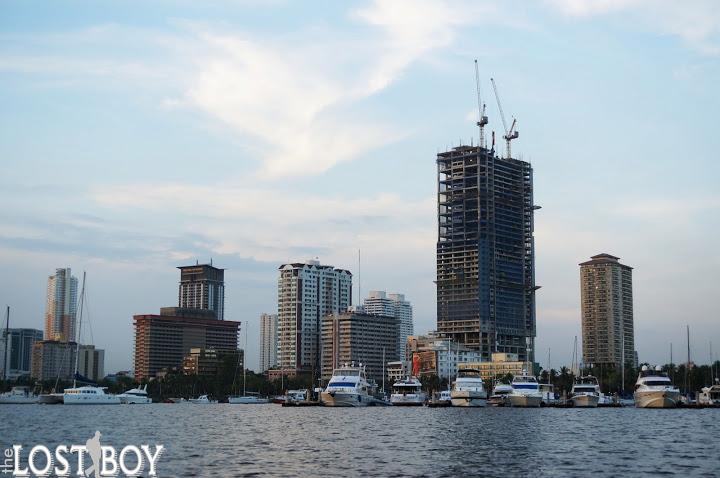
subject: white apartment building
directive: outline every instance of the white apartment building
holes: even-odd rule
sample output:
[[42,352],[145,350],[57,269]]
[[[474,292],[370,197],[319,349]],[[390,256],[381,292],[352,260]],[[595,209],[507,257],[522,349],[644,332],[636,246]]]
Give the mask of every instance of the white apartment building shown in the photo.
[[48,276],[44,335],[46,340],[56,340],[62,342],[71,342],[75,340],[76,330],[76,312],[78,279],[71,275],[71,268],[57,268],[55,275]]
[[260,372],[264,372],[271,368],[275,367],[277,363],[278,333],[278,314],[267,314],[263,313],[260,318]]
[[363,308],[366,313],[374,315],[381,315],[398,318],[400,325],[399,347],[400,357],[404,359],[406,355],[406,349],[407,337],[414,335],[412,304],[405,300],[404,294],[391,293],[387,295],[385,291],[370,291],[368,297],[364,299]]
[[284,264],[279,267],[278,290],[278,332],[277,365],[286,375],[301,372],[320,372],[320,330],[322,317],[331,314],[345,312],[352,303],[352,275],[349,271],[335,268],[329,265],[322,265],[316,260],[309,260],[304,263],[296,263]]

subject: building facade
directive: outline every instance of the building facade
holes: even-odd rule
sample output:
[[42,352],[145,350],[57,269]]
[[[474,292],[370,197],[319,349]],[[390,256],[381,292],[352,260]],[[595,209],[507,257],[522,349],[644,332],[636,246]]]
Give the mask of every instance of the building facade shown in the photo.
[[489,360],[493,352],[517,353],[524,361],[529,348],[532,359],[532,342],[536,334],[534,252],[534,235],[533,172],[529,163],[511,158],[498,158],[493,151],[483,147],[461,146],[437,155],[438,192],[437,293],[437,330],[482,353],[482,360]]
[[310,260],[305,263],[284,264],[279,267],[278,290],[278,332],[277,365],[285,376],[303,373],[319,374],[320,366],[320,338],[322,318],[330,314],[346,311],[352,302],[352,274],[348,271],[321,264],[316,260]]
[[45,321],[45,339],[66,342],[76,340],[76,312],[78,293],[78,281],[76,277],[72,276],[70,268],[57,268],[55,275],[48,276]]
[[43,340],[43,331],[35,329],[23,328],[12,328],[14,329],[3,330],[0,341],[0,377],[5,377],[8,379],[15,379],[22,376],[29,376],[31,372],[32,352],[34,343]]
[[195,265],[178,267],[180,270],[179,295],[178,305],[182,308],[203,309],[214,311],[218,320],[224,320],[224,301],[225,297],[224,274],[224,269],[220,269],[212,266],[212,264]]
[[271,368],[275,367],[277,363],[278,333],[278,316],[275,314],[261,314],[260,321],[260,372],[264,372]]
[[97,382],[101,380],[105,377],[104,370],[104,361],[105,351],[101,349],[96,349],[94,345],[80,345],[78,352],[78,373],[83,376],[93,381]]
[[452,379],[457,375],[458,365],[473,362],[478,362],[482,359],[479,351],[453,341],[449,338],[442,337],[437,334],[431,333],[423,336],[410,336],[407,341],[407,352],[409,356],[410,369],[413,375],[419,376],[428,375],[436,375],[441,379]]
[[611,364],[619,366],[623,360],[624,352],[624,364],[635,364],[633,304],[632,279],[632,268],[620,263],[618,257],[603,253],[591,257],[591,261],[580,263],[583,362],[587,366],[602,364]]
[[140,381],[144,379],[154,377],[157,372],[163,369],[178,368],[182,366],[184,357],[189,354],[191,348],[213,348],[218,351],[235,351],[238,347],[238,334],[242,323],[233,321],[217,320],[213,311],[209,310],[169,307],[161,309],[160,315],[137,315],[133,317],[135,330],[134,371],[136,380]]
[[504,377],[509,374],[515,376],[520,375],[525,371],[530,371],[529,367],[533,367],[532,374],[536,367],[525,362],[520,361],[517,354],[505,353],[493,353],[491,361],[474,363],[468,363],[468,367],[474,368],[479,370],[483,380],[487,381],[491,381],[496,378]]
[[65,380],[72,379],[74,374],[77,346],[76,342],[64,342],[52,340],[44,340],[33,343],[31,366],[31,377],[40,381],[60,379]]
[[377,315],[389,316],[398,318],[400,324],[399,347],[399,357],[405,357],[405,350],[407,338],[414,334],[412,305],[406,300],[404,295],[395,293],[387,294],[383,291],[370,291],[368,297],[364,299],[363,306],[366,313]]
[[213,376],[217,375],[222,361],[227,359],[228,356],[232,356],[232,361],[235,367],[236,373],[244,368],[244,351],[240,350],[230,351],[223,350],[219,351],[213,348],[191,348],[189,354],[184,357],[182,367],[183,373],[187,375],[194,375]]
[[344,364],[356,363],[365,365],[368,377],[374,379],[379,383],[383,380],[383,365],[391,361],[397,361],[399,357],[398,350],[398,337],[401,329],[398,318],[354,312],[344,312],[325,316],[322,320],[322,380],[329,380],[334,369]]

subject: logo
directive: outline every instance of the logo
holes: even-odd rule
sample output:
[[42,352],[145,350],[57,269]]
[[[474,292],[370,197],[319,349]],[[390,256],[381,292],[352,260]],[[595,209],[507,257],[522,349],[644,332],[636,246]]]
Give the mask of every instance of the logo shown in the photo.
[[4,459],[0,467],[0,473],[18,477],[40,477],[55,476],[59,477],[82,476],[93,478],[125,476],[130,477],[145,475],[152,477],[157,477],[157,463],[164,450],[164,445],[127,445],[118,452],[115,447],[102,445],[100,441],[102,434],[97,430],[93,436],[83,445],[59,445],[53,450],[44,445],[35,445],[27,451],[23,445],[14,445],[4,451]]

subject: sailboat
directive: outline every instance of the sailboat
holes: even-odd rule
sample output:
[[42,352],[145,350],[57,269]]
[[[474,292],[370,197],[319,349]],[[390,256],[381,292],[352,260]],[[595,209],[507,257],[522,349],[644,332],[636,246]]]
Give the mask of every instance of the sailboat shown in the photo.
[[[247,392],[246,389],[246,356],[247,348],[248,322],[246,322],[245,336],[245,347],[243,351],[243,396],[232,395],[228,397],[228,403],[233,404],[265,404],[270,403],[270,399],[261,397],[257,393]],[[239,363],[239,356],[238,361]]]
[[73,387],[66,389],[63,394],[63,403],[67,405],[114,405],[122,403],[120,399],[117,395],[106,394],[106,387],[99,387],[95,384],[77,387],[77,383],[78,379],[86,383],[92,383],[78,373],[80,339],[81,335],[83,306],[84,306],[86,273],[84,271],[80,300],[78,334],[76,344],[76,357],[73,381]]

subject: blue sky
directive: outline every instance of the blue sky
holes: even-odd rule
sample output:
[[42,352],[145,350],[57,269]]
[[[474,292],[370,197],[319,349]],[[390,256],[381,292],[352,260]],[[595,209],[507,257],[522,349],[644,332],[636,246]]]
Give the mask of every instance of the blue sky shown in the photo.
[[250,366],[255,363],[259,314],[275,310],[277,265],[312,257],[356,272],[357,248],[362,250],[362,288],[403,292],[414,305],[417,332],[435,328],[435,153],[476,137],[473,59],[477,57],[492,130],[502,130],[488,78],[496,78],[507,115],[518,117],[520,134],[512,150],[535,167],[536,231],[538,299],[538,356],[545,357],[550,346],[553,366],[570,363],[574,335],[580,335],[578,263],[601,251],[612,253],[634,268],[636,343],[641,360],[667,361],[671,341],[681,351],[685,324],[691,325],[694,358],[707,363],[710,340],[720,350],[717,306],[720,220],[717,114],[720,109],[720,13],[714,1],[554,0],[531,2],[420,1],[312,2],[3,2],[0,6],[0,248],[0,300],[13,308],[13,325],[42,328],[46,278],[58,266],[87,271],[92,341],[106,349],[106,371],[131,367],[132,314],[152,313],[177,301],[177,265],[212,259],[227,270],[227,318],[249,322]]

